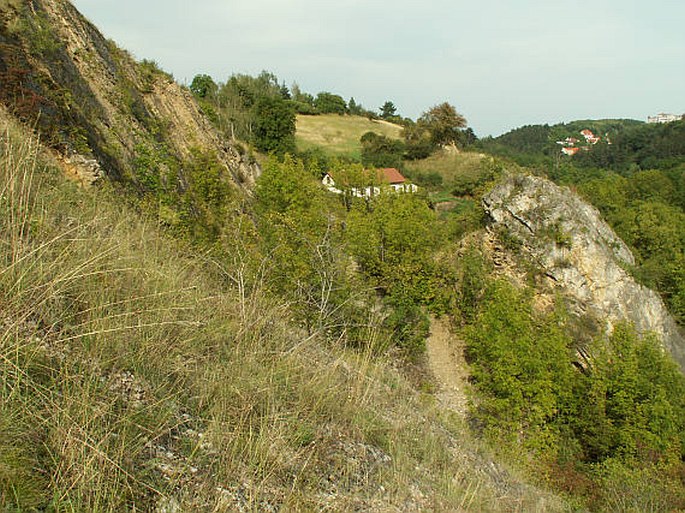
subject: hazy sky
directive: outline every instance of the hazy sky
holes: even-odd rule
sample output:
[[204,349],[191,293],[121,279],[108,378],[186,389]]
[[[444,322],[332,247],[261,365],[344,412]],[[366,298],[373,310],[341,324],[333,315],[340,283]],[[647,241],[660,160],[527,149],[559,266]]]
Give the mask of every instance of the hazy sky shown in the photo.
[[222,82],[233,73],[257,74],[266,69],[290,86],[295,81],[306,92],[328,91],[354,98],[368,109],[377,109],[386,99],[395,102],[400,114],[414,118],[438,102],[449,101],[462,113],[479,136],[499,134],[524,124],[553,123],[577,119],[614,117],[642,119],[659,112],[685,113],[685,1],[681,0],[421,0],[142,0],[72,0],[75,5],[110,38],[139,58],[154,59],[181,83],[189,83],[197,73],[207,73]]

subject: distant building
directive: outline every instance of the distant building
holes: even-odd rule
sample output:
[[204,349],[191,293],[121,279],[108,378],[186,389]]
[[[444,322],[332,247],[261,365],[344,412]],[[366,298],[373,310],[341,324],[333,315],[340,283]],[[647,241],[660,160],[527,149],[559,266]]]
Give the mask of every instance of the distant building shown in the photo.
[[379,177],[382,183],[388,183],[393,190],[397,192],[417,192],[418,188],[415,184],[410,183],[400,172],[400,171],[394,168],[384,168],[379,170]]
[[596,136],[592,131],[588,129],[585,129],[580,132],[583,136],[588,144],[596,144],[600,141],[600,137]]
[[685,117],[683,115],[679,115],[667,113],[660,113],[655,116],[648,116],[647,123],[668,123],[681,120]]
[[381,189],[380,185],[388,185],[394,192],[405,192],[412,193],[417,192],[418,188],[415,184],[410,183],[396,168],[384,168],[376,170],[376,180],[372,180],[379,184],[377,185],[371,185],[360,188],[353,187],[349,189],[345,183],[336,183],[335,179],[330,173],[326,173],[322,180],[323,185],[331,192],[338,194],[343,193],[343,189],[348,189],[353,196],[367,198],[375,196],[381,193]]
[[563,147],[561,150],[563,154],[570,156],[576,155],[580,150],[580,148],[578,147]]
[[567,137],[567,138],[561,141],[557,141],[556,143],[563,146],[567,147],[571,147],[575,145],[578,141],[578,139],[571,137]]

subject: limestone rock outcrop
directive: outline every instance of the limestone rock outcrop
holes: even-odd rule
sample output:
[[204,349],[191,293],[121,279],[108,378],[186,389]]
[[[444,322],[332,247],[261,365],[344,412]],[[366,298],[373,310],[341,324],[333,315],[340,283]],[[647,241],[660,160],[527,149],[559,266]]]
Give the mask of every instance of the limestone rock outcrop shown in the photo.
[[568,188],[558,186],[546,179],[534,176],[516,175],[507,178],[483,198],[483,205],[492,222],[491,227],[505,236],[547,277],[555,289],[562,292],[579,314],[589,314],[606,321],[608,331],[616,323],[626,321],[633,323],[640,332],[655,332],[681,367],[685,371],[685,338],[657,293],[635,281],[627,270],[635,263],[633,255],[626,245],[603,220],[598,210],[580,198]]
[[[132,164],[140,154],[153,155],[157,160],[173,159],[183,165],[197,150],[211,152],[224,168],[227,178],[242,190],[249,191],[260,172],[260,167],[235,144],[222,138],[201,111],[187,88],[182,87],[152,61],[137,62],[130,54],[105,37],[67,0],[33,0],[27,3],[13,0],[0,5],[0,101],[13,115],[36,129],[43,143],[60,153],[68,164],[67,173],[75,172],[79,180],[86,184],[105,177],[114,181],[138,181]],[[68,162],[78,155],[83,162]]]

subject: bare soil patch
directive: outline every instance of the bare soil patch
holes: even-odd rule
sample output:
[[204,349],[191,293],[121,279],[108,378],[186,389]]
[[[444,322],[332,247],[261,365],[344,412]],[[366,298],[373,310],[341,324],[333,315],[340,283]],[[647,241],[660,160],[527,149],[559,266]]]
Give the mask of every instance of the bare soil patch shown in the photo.
[[469,373],[464,354],[464,342],[453,334],[447,318],[431,318],[431,333],[426,343],[426,352],[428,364],[438,386],[436,396],[442,405],[462,415],[466,413],[468,402],[466,393]]

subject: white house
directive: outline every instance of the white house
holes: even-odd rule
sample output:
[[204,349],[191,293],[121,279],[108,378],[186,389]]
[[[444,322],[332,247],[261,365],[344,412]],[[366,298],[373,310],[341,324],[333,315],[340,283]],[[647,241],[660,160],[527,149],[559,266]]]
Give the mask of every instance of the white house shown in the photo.
[[[412,193],[417,192],[418,188],[415,184],[410,183],[397,169],[393,168],[377,169],[377,180],[373,180],[380,185],[371,185],[361,188],[357,188],[353,187],[349,189],[354,197],[369,198],[380,194],[381,190],[381,185],[386,184],[394,191]],[[326,173],[322,180],[323,185],[331,192],[338,194],[343,194],[344,184],[337,184],[334,178],[330,173]]]
[[412,193],[417,192],[418,188],[415,184],[410,183],[396,168],[384,168],[379,170],[379,177],[382,183],[388,183],[392,189],[398,192],[408,192]]
[[584,137],[587,143],[592,144],[597,144],[600,140],[601,138],[595,135],[592,131],[588,129],[585,129],[580,132]]

